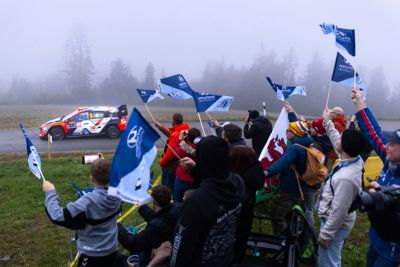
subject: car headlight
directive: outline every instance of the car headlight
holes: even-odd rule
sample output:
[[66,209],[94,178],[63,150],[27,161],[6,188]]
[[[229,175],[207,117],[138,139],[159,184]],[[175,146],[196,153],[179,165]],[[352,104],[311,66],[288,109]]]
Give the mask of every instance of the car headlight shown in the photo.
[[46,127],[42,127],[42,130],[46,132],[48,129],[48,127],[44,126]]

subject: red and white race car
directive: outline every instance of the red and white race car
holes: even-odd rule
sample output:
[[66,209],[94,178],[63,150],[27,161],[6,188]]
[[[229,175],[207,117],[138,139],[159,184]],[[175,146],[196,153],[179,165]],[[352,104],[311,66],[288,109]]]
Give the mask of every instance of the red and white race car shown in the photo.
[[60,140],[66,137],[91,136],[96,135],[106,135],[110,138],[114,139],[119,137],[121,132],[125,130],[127,123],[127,114],[128,114],[126,105],[121,105],[119,108],[102,106],[94,107],[79,107],[73,112],[65,116],[51,120],[41,125],[39,136],[42,139],[47,139],[49,134],[51,135],[54,140]]

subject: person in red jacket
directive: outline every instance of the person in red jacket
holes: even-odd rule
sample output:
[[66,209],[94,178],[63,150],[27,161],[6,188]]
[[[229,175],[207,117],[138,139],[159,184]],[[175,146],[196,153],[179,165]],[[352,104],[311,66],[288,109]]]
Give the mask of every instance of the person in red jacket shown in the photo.
[[[196,138],[200,137],[201,133],[199,129],[195,128],[192,128],[187,131],[182,131],[179,138],[176,142],[173,148],[177,154],[181,158],[188,157],[194,160],[195,156],[195,146],[196,148],[195,142]],[[183,196],[185,192],[190,189],[194,189],[195,185],[192,177],[189,171],[184,169],[180,164],[176,171],[176,175],[173,193],[173,197],[175,202],[183,202]]]
[[180,132],[184,130],[188,130],[190,128],[189,124],[183,122],[183,115],[179,113],[175,113],[172,117],[172,127],[168,128],[164,126],[158,122],[155,122],[155,126],[168,138],[168,146],[165,146],[163,155],[159,163],[162,169],[162,179],[161,183],[168,186],[172,191],[174,187],[175,173],[178,166],[178,161],[175,157],[174,152],[171,150],[179,136]]

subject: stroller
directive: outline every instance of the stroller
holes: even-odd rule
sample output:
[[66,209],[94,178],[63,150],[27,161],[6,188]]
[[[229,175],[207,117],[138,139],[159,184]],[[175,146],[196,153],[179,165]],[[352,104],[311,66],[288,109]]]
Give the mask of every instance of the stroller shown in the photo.
[[[287,216],[288,226],[283,235],[284,236],[277,236],[261,233],[261,226],[260,227],[259,232],[252,232],[249,237],[247,243],[247,253],[241,264],[235,265],[235,267],[256,267],[260,266],[277,267],[294,267],[299,266],[300,263],[304,263],[311,267],[317,263],[318,253],[318,247],[317,238],[313,229],[313,228],[306,218],[304,213],[299,205],[294,205]],[[265,216],[255,216],[254,218],[259,220],[261,225],[261,221],[266,220],[273,220]]]

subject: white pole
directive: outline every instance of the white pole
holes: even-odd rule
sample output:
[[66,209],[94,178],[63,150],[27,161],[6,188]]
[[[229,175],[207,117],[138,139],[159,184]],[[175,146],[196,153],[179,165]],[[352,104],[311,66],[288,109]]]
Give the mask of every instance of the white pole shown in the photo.
[[266,104],[264,100],[263,103],[263,114],[265,118],[267,114],[266,113]]
[[197,112],[199,119],[202,130],[203,131],[203,135],[206,136],[204,128],[202,122],[201,117],[199,112]]
[[332,79],[329,84],[328,94],[327,98],[325,107],[326,106],[328,106],[330,95],[332,84]]
[[[211,126],[210,128],[213,135],[217,135],[216,134]],[[208,112],[206,112],[207,115],[210,120],[211,122],[212,120],[212,119]]]
[[144,103],[145,106],[153,121],[155,124],[156,121],[150,110],[147,105],[147,104]]

